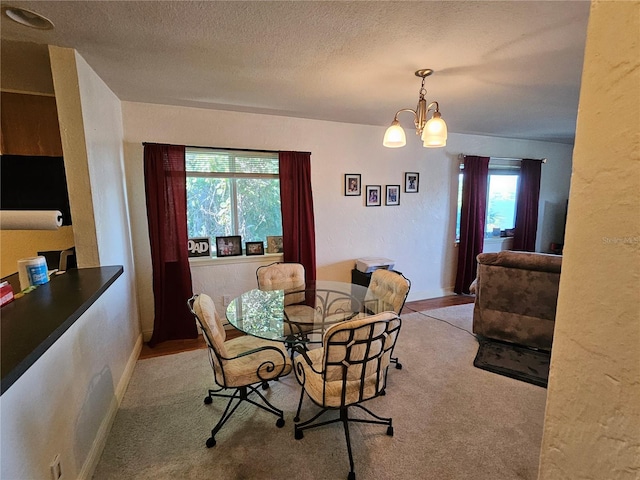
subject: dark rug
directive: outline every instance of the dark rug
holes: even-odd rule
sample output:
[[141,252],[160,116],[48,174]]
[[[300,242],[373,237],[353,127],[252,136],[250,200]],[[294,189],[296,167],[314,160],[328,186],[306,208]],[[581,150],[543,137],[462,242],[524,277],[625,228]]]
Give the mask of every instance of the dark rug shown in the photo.
[[478,338],[479,346],[477,354],[474,360],[474,366],[495,373],[547,388],[550,358],[550,353],[507,343]]

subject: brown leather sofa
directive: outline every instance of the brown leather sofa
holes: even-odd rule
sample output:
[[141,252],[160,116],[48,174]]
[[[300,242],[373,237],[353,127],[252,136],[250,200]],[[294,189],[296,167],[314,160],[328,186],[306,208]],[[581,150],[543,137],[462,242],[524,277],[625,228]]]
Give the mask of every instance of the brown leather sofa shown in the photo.
[[477,277],[471,287],[471,292],[476,294],[473,321],[473,333],[486,337],[544,350],[551,350],[555,320],[562,256],[537,253],[510,251],[503,251],[496,253],[483,253],[477,256],[478,266]]

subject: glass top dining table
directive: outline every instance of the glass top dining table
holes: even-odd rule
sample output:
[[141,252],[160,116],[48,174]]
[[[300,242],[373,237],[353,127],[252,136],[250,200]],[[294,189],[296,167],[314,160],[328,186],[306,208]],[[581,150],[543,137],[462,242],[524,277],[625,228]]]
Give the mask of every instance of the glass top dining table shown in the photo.
[[246,292],[231,301],[226,310],[226,317],[229,323],[237,329],[249,335],[269,340],[280,341],[291,344],[300,343],[321,343],[324,332],[330,325],[352,319],[359,315],[369,315],[393,310],[393,306],[367,291],[367,287],[346,282],[324,281],[317,281],[314,286],[301,290],[286,293],[282,290],[267,291],[255,289]]

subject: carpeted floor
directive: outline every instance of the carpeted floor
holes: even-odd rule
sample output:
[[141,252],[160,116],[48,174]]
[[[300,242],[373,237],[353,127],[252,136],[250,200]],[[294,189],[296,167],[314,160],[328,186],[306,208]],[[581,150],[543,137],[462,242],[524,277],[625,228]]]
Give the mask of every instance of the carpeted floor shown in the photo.
[[[388,437],[383,426],[353,425],[351,434],[357,480],[448,479],[500,480],[536,479],[546,396],[545,389],[473,367],[478,342],[470,333],[471,323],[468,304],[404,316],[396,352],[404,366],[403,370],[389,369],[387,396],[371,400],[365,404],[376,413],[393,417],[395,435]],[[281,429],[274,427],[276,418],[249,405],[243,405],[217,436],[217,446],[207,450],[205,443],[224,406],[219,398],[210,405],[203,405],[203,398],[213,379],[205,349],[139,361],[95,472],[94,479],[211,479],[230,480],[295,478],[301,480],[345,479],[349,469],[342,425],[336,424],[307,432],[302,440],[293,439],[293,419],[300,390],[293,375],[273,383],[267,394],[272,402],[284,409],[287,424]],[[301,418],[308,418],[316,410],[306,398]]]
[[[550,353],[527,348],[503,342],[494,341],[480,337],[477,353],[473,362],[474,366],[497,374],[506,376],[547,388],[550,360]],[[473,303],[457,306],[430,310],[422,313],[462,329],[472,334]]]

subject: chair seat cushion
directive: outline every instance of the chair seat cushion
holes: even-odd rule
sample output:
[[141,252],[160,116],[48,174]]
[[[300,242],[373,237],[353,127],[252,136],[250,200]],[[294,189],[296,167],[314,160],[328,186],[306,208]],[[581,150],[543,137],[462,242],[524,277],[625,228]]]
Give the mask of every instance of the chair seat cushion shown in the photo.
[[284,323],[284,335],[295,335],[312,331],[316,328],[321,326],[322,320],[322,315],[314,308],[307,305],[289,305],[284,308],[286,316],[289,321]]
[[283,344],[248,336],[242,336],[225,342],[225,346],[229,357],[236,357],[245,352],[266,347],[270,348],[250,354],[224,361],[224,371],[225,387],[232,387],[243,386],[277,378],[289,374],[292,368],[291,360]]

